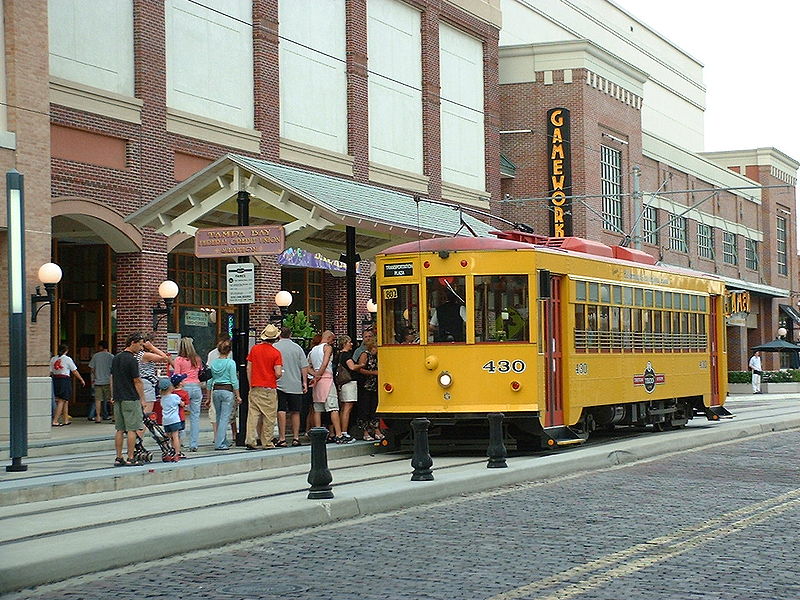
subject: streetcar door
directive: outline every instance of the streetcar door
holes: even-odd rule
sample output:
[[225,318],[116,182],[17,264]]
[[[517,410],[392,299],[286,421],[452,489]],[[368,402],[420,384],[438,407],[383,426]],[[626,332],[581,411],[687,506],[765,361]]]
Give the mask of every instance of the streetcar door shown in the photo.
[[709,334],[710,348],[710,364],[711,390],[711,406],[720,405],[719,382],[719,357],[718,336],[719,332],[717,323],[718,311],[718,297],[712,295],[709,299],[710,303],[710,321],[708,330]]
[[544,423],[546,427],[564,425],[563,402],[562,363],[561,310],[561,276],[550,275],[550,297],[544,300],[543,317],[545,376],[545,399],[546,411]]

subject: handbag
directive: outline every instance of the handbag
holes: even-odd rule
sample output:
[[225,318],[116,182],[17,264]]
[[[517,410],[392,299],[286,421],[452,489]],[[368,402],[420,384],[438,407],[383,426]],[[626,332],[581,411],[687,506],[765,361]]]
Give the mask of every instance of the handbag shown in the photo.
[[198,380],[201,382],[205,382],[209,380],[213,377],[210,367],[204,363],[202,363],[202,368],[198,372]]
[[344,385],[353,381],[350,371],[345,365],[339,364],[336,371],[335,380],[337,387],[341,387]]

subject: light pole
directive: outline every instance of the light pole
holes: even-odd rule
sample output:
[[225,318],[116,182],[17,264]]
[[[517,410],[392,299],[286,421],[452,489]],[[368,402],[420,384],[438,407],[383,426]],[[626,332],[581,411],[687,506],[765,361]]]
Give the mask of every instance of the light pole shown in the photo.
[[275,303],[278,308],[280,312],[281,320],[281,324],[283,323],[283,319],[287,316],[288,308],[291,304],[293,300],[293,295],[289,292],[284,290],[280,290],[275,296]]
[[157,304],[152,310],[153,318],[153,331],[157,330],[158,323],[165,317],[167,318],[167,331],[169,331],[169,324],[170,316],[174,301],[179,292],[179,286],[174,282],[170,280],[165,280],[159,285],[158,292],[164,304],[164,308]]

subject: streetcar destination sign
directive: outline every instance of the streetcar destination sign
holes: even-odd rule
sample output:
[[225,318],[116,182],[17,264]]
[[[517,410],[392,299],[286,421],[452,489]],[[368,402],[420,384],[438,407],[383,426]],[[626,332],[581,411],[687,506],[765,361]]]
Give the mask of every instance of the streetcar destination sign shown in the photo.
[[393,264],[384,264],[384,277],[400,277],[413,275],[413,263],[397,263]]

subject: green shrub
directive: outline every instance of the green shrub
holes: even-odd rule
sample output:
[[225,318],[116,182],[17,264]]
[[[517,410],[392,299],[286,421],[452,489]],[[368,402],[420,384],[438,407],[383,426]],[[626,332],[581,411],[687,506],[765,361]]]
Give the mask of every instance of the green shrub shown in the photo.
[[762,383],[788,383],[793,381],[793,377],[792,373],[788,370],[783,370],[781,371],[765,371],[762,376]]
[[288,314],[283,321],[283,326],[291,329],[293,338],[299,338],[310,339],[316,334],[312,323],[309,318],[305,315],[304,311],[300,310],[292,314]]
[[751,383],[751,373],[748,371],[728,371],[728,383],[732,384],[737,383]]

